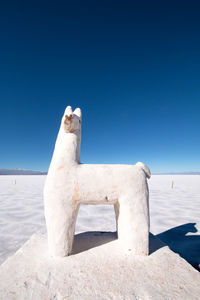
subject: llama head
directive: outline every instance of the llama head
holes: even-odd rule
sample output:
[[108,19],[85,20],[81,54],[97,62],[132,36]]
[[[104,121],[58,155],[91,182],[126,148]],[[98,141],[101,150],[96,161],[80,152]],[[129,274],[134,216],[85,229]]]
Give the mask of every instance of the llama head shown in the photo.
[[67,106],[63,117],[63,121],[64,129],[66,133],[72,133],[76,131],[80,131],[81,129],[81,112],[80,108],[76,108],[73,113],[71,106]]

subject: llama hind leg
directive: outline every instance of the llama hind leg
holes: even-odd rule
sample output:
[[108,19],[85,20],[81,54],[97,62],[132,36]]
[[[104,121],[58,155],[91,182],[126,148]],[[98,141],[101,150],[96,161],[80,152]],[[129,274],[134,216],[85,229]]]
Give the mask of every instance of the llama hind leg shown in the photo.
[[116,222],[116,226],[117,236],[118,234],[118,225],[119,211],[119,202],[116,202],[114,205],[115,214]]
[[124,197],[119,200],[119,207],[118,230],[118,238],[124,248],[128,250],[137,255],[148,255],[149,251],[149,221],[148,204],[148,200],[146,196],[143,196],[143,200],[140,195],[140,197],[131,199],[133,198]]
[[56,256],[62,257],[70,255],[72,248],[73,244],[76,221],[79,208],[79,205],[76,205],[76,207],[72,206],[64,208],[65,207],[60,207],[59,211],[58,209],[57,209],[55,214],[51,214],[51,218],[46,218],[47,224],[48,240],[50,255],[55,257]]

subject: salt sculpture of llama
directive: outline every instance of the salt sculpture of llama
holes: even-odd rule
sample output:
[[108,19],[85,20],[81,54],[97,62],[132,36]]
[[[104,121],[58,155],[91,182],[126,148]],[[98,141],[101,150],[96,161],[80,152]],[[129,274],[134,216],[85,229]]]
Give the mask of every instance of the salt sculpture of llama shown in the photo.
[[47,229],[49,250],[51,256],[66,256],[71,254],[74,236],[76,220],[80,204],[110,204],[114,205],[119,243],[125,250],[132,250],[132,253],[140,255],[148,255],[149,249],[149,219],[148,190],[147,178],[150,178],[150,170],[143,163],[139,162],[135,165],[112,165],[90,164],[80,164],[81,123],[81,110],[77,107],[73,113],[72,108],[68,105],[62,119],[52,159],[46,180],[44,190],[44,196],[45,214]]

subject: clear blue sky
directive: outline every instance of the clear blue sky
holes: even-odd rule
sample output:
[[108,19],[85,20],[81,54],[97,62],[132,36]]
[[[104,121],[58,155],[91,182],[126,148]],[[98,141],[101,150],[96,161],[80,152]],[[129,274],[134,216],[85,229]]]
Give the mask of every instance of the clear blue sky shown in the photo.
[[0,168],[23,168],[37,170],[47,170],[49,165],[62,114],[67,105],[81,108],[83,117],[82,128],[82,144],[81,159],[83,163],[124,163],[133,164],[140,160],[146,163],[153,172],[184,171],[200,171],[200,1],[119,1],[115,0],[87,1],[35,1],[4,1],[0,9],[0,39],[1,43],[0,52]]

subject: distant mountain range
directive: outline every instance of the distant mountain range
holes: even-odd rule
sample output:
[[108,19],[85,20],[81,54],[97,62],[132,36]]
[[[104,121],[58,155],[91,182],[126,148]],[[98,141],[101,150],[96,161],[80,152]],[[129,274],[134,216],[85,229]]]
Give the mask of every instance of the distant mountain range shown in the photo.
[[152,175],[200,175],[200,172],[169,172],[167,173],[152,173]]
[[[0,168],[0,175],[45,175],[48,173],[46,172],[37,171],[22,169],[18,168],[14,169],[10,169]],[[167,173],[152,173],[152,175],[200,175],[200,172],[169,172]]]
[[47,173],[48,172],[35,171],[23,169],[10,169],[0,168],[0,175],[46,175]]

